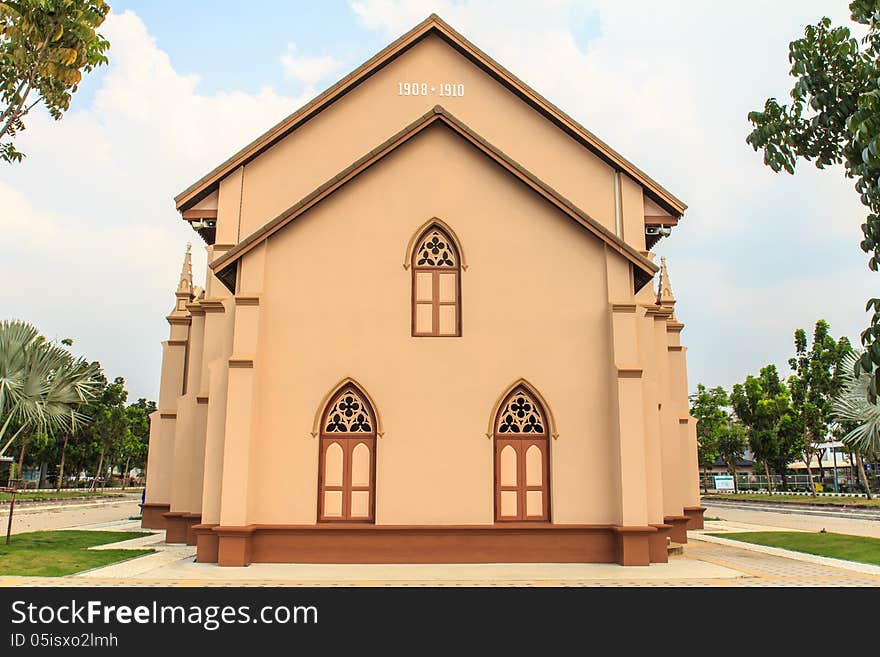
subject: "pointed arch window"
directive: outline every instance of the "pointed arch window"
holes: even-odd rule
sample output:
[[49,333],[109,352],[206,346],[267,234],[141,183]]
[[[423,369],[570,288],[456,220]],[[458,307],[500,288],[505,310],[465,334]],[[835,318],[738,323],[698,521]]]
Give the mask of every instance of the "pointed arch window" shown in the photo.
[[498,408],[494,424],[495,462],[495,522],[518,521],[549,521],[549,470],[548,415],[533,394],[525,386],[517,386],[503,401]]
[[438,226],[434,225],[426,229],[416,241],[412,254],[412,336],[436,336],[455,337],[461,335],[461,312],[460,295],[461,256],[449,234]]
[[346,384],[328,403],[321,418],[319,473],[318,517],[320,522],[375,522],[376,416],[365,394],[352,384]]

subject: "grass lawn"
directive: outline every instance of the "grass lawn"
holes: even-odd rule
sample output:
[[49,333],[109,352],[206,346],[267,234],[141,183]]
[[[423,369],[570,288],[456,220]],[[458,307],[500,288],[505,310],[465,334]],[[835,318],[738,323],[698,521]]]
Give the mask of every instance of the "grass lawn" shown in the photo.
[[746,501],[792,503],[816,505],[852,506],[880,508],[880,499],[872,499],[851,497],[818,497],[814,498],[809,495],[779,495],[736,493],[728,494],[704,494],[702,499],[721,499]]
[[[83,490],[54,492],[56,491],[21,491],[16,493],[16,502],[21,501],[48,500],[58,500],[79,498],[98,497],[113,495],[140,493],[140,489],[133,488],[129,488],[124,491],[119,488],[102,490],[91,491]],[[11,493],[0,492],[0,503],[9,502],[11,498]]]
[[0,540],[0,575],[43,576],[63,576],[106,565],[154,552],[152,549],[124,550],[119,549],[105,550],[86,550],[90,547],[145,536],[148,532],[125,532],[72,530],[68,531],[39,531],[13,535],[9,546]]
[[744,532],[740,533],[715,533],[710,535],[722,538],[731,539],[766,546],[780,548],[822,556],[869,564],[880,565],[880,539],[874,538],[833,533],[791,532]]

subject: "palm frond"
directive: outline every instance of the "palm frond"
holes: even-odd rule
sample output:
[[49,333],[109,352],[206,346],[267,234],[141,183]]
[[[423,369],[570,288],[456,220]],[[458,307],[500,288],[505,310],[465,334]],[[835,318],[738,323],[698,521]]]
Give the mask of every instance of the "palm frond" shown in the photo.
[[852,351],[843,358],[841,375],[842,387],[840,393],[832,400],[832,413],[838,422],[846,426],[854,424],[858,425],[843,437],[843,442],[854,451],[861,453],[880,451],[880,405],[869,402],[867,392],[871,375],[862,371],[857,378],[854,373],[855,365],[862,352]]
[[89,420],[77,409],[98,394],[100,370],[98,366],[76,358],[62,346],[45,340],[32,325],[20,321],[5,320],[0,323],[0,446],[11,419],[20,427],[27,427],[30,431],[51,434],[60,429],[67,430]]

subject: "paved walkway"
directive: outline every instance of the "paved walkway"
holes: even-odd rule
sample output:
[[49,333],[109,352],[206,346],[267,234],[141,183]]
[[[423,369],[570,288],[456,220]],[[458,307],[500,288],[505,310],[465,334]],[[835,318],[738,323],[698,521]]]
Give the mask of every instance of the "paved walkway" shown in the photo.
[[[402,565],[254,564],[246,568],[221,568],[213,564],[196,564],[194,547],[165,545],[163,533],[153,533],[144,537],[94,549],[153,547],[156,553],[68,577],[50,578],[0,576],[0,586],[414,586],[526,586],[541,587],[564,586],[662,586],[708,587],[847,586],[880,587],[880,575],[858,572],[852,569],[808,562],[803,555],[788,553],[784,556],[762,553],[752,547],[711,543],[693,531],[682,555],[672,557],[669,563],[627,568],[611,564],[458,564]],[[116,520],[92,522],[75,528],[91,530],[137,530],[139,522],[127,520],[131,510],[123,505],[116,512]],[[728,521],[707,523],[707,532],[782,529],[786,527]]]

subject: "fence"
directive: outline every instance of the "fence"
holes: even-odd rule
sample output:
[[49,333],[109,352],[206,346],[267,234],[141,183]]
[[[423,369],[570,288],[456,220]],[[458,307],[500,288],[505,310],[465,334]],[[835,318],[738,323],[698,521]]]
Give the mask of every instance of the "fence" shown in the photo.
[[[783,487],[783,480],[781,475],[770,475],[770,482],[773,486],[768,486],[768,477],[764,474],[738,473],[736,477],[736,489],[741,492],[757,492],[780,491]],[[837,493],[864,493],[863,488],[860,482],[850,473],[848,468],[838,468],[837,485]],[[805,474],[791,474],[786,476],[786,491],[791,492],[810,492],[809,476]],[[818,492],[835,492],[834,477],[831,469],[826,469],[824,480],[817,471],[812,476]],[[715,490],[714,476],[719,474],[726,475],[727,473],[708,472],[700,472],[700,486],[705,490]],[[872,490],[876,482],[871,481]]]

